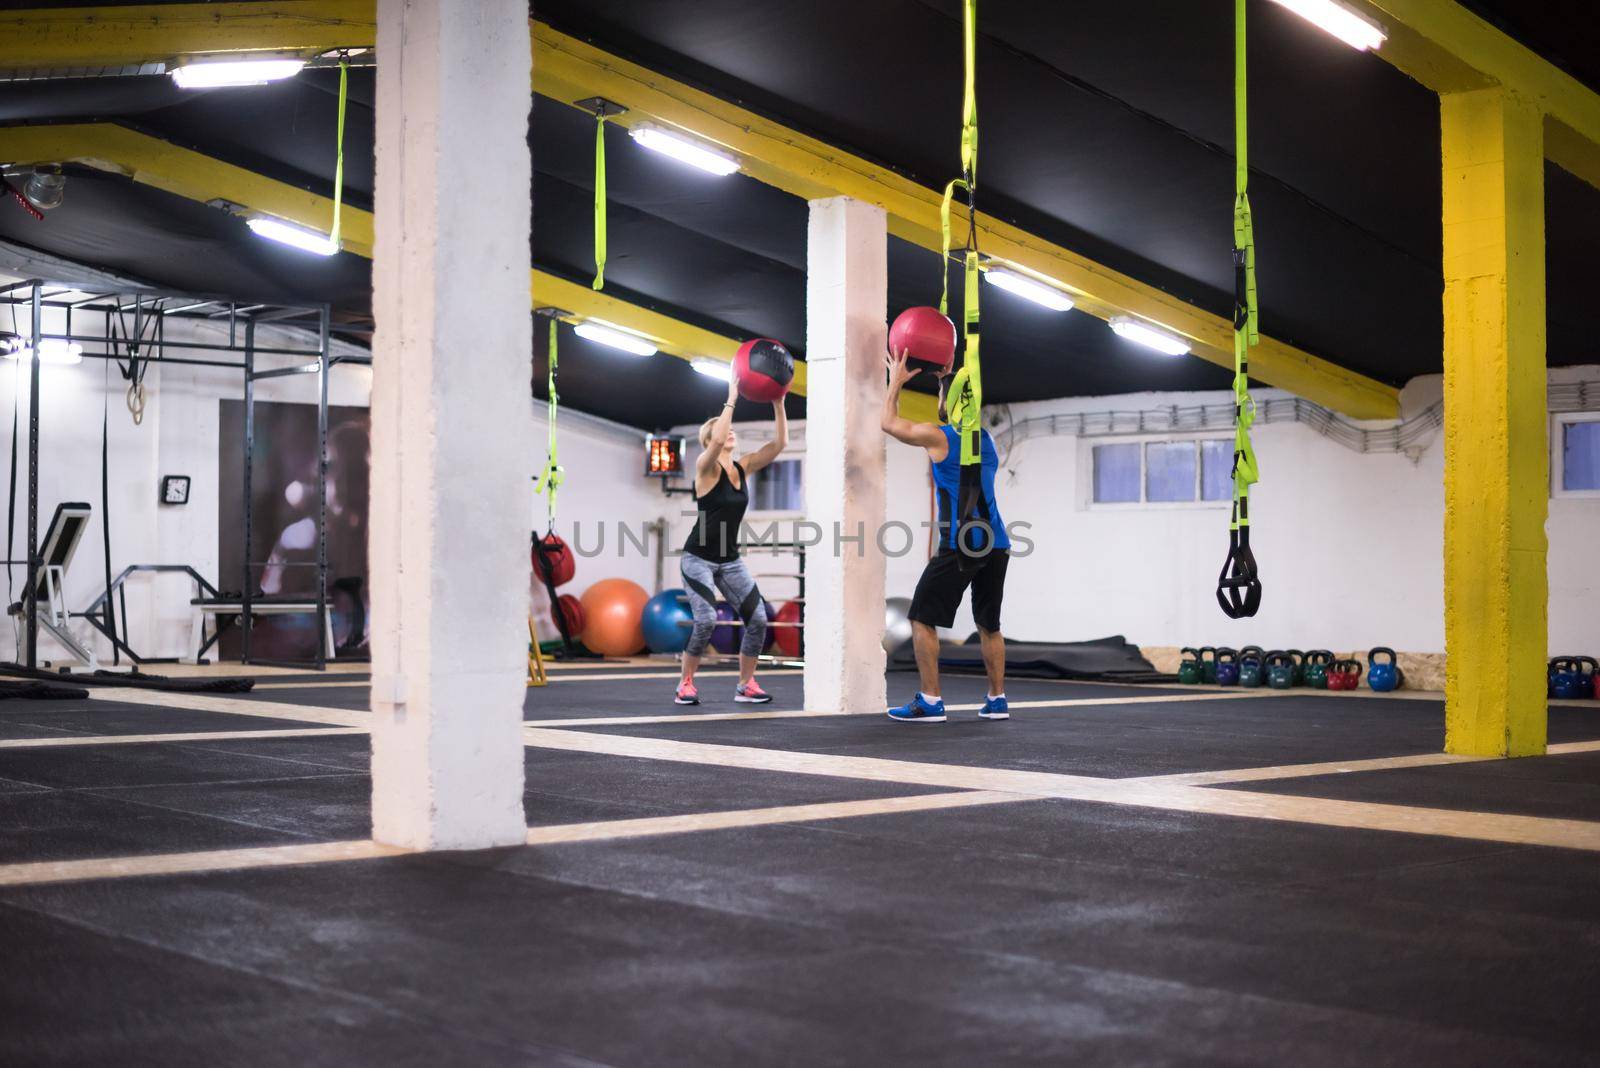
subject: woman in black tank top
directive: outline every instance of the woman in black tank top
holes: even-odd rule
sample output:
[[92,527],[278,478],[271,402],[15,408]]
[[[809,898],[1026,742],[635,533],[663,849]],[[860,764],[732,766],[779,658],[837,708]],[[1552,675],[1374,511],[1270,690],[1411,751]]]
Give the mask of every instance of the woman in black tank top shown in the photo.
[[772,462],[787,445],[787,419],[782,399],[774,403],[775,439],[753,452],[737,457],[738,440],[731,421],[738,394],[736,378],[730,380],[727,401],[718,415],[701,426],[699,436],[702,451],[695,468],[694,486],[698,515],[685,544],[681,568],[694,620],[693,630],[682,658],[682,675],[675,699],[678,704],[699,704],[693,678],[717,621],[715,602],[719,591],[744,622],[740,653],[740,672],[734,700],[743,703],[764,703],[771,700],[754,681],[755,666],[764,640],[767,622],[764,601],[739,556],[739,531],[749,500],[748,478]]
[[696,477],[696,506],[699,514],[684,546],[684,552],[714,563],[726,563],[738,557],[739,530],[749,502],[748,473],[740,461],[732,460],[731,469],[721,466],[709,491],[701,493],[699,472]]

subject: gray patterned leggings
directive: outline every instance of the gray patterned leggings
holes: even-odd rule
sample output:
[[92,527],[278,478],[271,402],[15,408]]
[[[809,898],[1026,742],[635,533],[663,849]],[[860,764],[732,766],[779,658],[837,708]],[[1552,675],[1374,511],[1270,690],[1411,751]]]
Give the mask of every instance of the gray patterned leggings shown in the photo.
[[681,558],[681,572],[686,586],[694,624],[685,653],[692,656],[702,656],[718,621],[715,609],[716,591],[720,590],[726,601],[735,607],[744,624],[740,652],[747,656],[758,656],[763,649],[768,620],[764,602],[754,580],[740,558],[719,565],[686,552]]

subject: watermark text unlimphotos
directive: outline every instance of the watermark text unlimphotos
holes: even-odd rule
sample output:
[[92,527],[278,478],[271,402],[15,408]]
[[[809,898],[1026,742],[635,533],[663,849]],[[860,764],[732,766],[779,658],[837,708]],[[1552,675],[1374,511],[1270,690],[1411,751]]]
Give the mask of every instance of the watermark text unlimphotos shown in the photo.
[[[798,547],[830,553],[836,557],[864,557],[871,548],[890,560],[914,554],[927,542],[918,533],[937,532],[941,545],[949,545],[948,525],[925,520],[913,525],[897,520],[885,521],[870,535],[864,521],[851,528],[835,521],[830,528],[808,520],[770,520],[763,523],[741,522],[737,545],[720,546],[714,533],[709,547],[725,554],[749,548]],[[620,558],[655,555],[650,539],[655,524],[648,522],[577,521],[573,522],[571,546],[576,555],[589,559],[610,554]],[[956,547],[967,556],[985,555],[995,543],[993,527],[980,519],[961,524],[954,539]],[[1026,557],[1032,553],[1035,543],[1027,535],[1033,524],[1018,520],[1004,525],[1011,556]],[[667,555],[676,556],[683,552],[682,544],[668,544]],[[684,511],[681,516],[704,523],[698,512]]]

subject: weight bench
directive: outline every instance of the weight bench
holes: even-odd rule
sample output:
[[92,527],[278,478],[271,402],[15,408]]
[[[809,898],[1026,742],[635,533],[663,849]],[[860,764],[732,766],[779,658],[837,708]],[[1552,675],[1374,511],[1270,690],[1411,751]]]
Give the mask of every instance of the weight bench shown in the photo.
[[[92,671],[99,667],[95,654],[73,636],[68,628],[69,615],[64,598],[64,577],[86,529],[91,512],[90,504],[64,501],[57,506],[41,544],[39,554],[40,566],[34,578],[38,625],[52,635],[84,667]],[[17,638],[16,663],[26,663],[27,627],[23,625],[16,628]],[[8,615],[26,624],[26,599],[8,606]]]
[[[243,616],[243,599],[238,597],[199,597],[191,600],[191,605],[195,607],[191,645],[196,649],[195,660],[199,661],[218,640],[233,618]],[[317,614],[318,608],[317,599],[273,597],[256,597],[251,599],[251,616],[297,614]],[[331,608],[323,614],[323,638],[326,658],[331,661],[336,657]],[[213,620],[212,634],[208,639],[205,634],[205,621],[208,616]]]

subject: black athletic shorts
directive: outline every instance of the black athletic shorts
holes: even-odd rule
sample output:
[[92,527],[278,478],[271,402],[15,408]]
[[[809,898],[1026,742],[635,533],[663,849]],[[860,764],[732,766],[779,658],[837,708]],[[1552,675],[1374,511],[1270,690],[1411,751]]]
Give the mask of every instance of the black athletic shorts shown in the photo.
[[918,582],[908,615],[912,621],[936,627],[952,627],[963,595],[970,584],[972,592],[972,608],[976,624],[982,631],[999,632],[1002,600],[1009,554],[1003,550],[990,552],[980,560],[972,558],[964,559],[958,550],[944,550],[929,560]]

